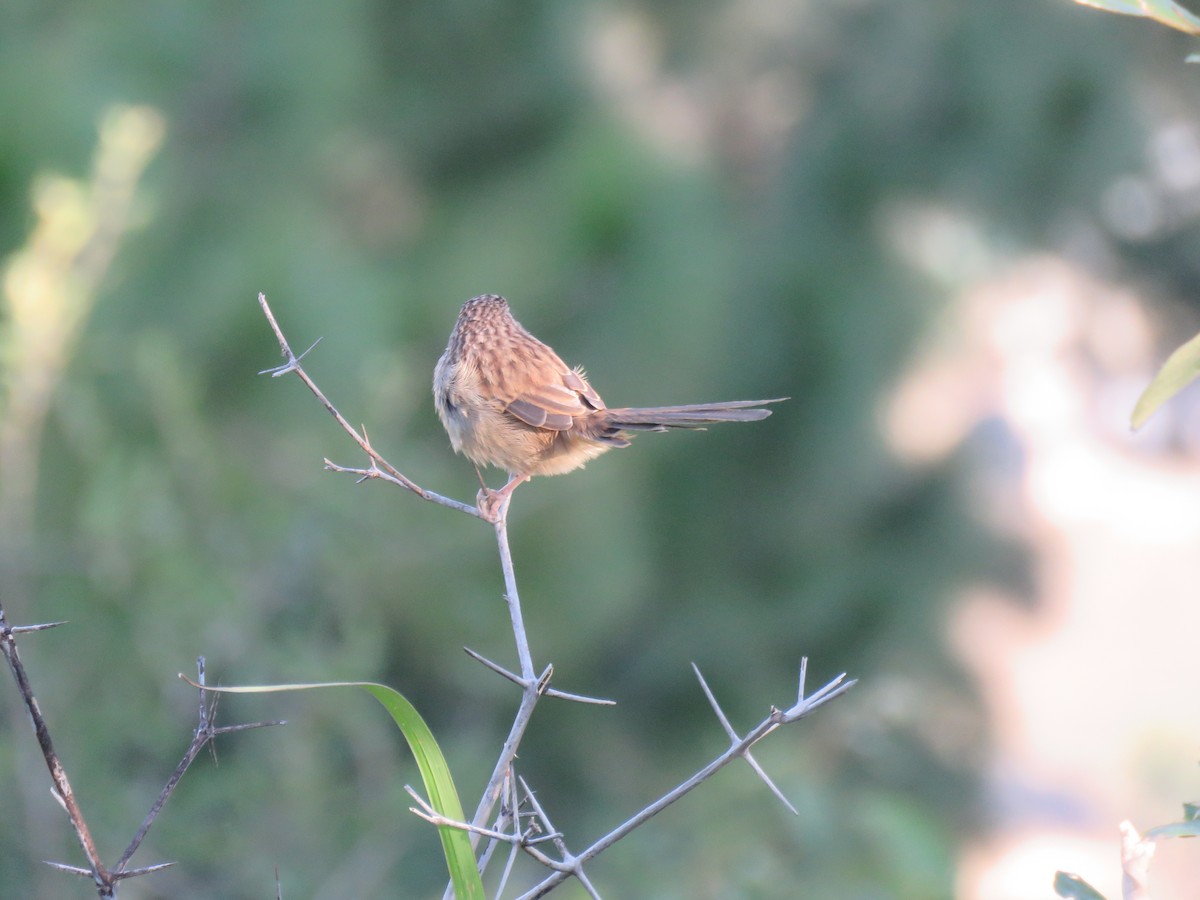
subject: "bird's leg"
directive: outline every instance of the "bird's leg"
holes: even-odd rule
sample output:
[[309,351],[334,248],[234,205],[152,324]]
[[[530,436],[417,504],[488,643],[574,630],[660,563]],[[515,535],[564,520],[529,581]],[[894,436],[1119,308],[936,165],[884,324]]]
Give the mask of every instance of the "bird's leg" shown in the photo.
[[517,474],[509,472],[509,482],[496,493],[510,498],[518,485],[531,479],[531,476],[527,474]]
[[477,464],[473,463],[473,466],[477,476],[477,479],[481,487],[481,491],[488,491],[489,489]]
[[491,490],[484,485],[477,495],[477,505],[483,518],[494,523],[499,521],[507,514],[507,507],[513,492],[518,485],[530,479],[529,474],[519,474],[509,473],[510,480],[499,490]]

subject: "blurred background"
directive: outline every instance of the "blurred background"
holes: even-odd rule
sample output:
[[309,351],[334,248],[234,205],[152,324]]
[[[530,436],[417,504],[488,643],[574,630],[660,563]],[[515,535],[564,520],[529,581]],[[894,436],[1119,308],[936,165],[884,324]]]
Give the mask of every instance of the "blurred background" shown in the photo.
[[[1192,684],[1200,529],[1197,400],[1186,393],[1136,436],[1126,426],[1134,400],[1166,353],[1200,329],[1200,73],[1182,62],[1195,44],[1160,27],[1052,0],[903,0],[635,2],[52,3],[9,0],[0,12],[0,254],[4,259],[0,366],[0,591],[14,624],[66,619],[69,626],[21,639],[22,657],[104,857],[117,858],[191,738],[195,693],[175,678],[205,655],[213,684],[379,679],[406,693],[438,734],[468,807],[478,798],[518,702],[514,689],[464,656],[463,645],[516,668],[491,529],[397,490],[323,472],[321,458],[358,466],[361,456],[297,380],[257,377],[279,354],[254,297],[263,290],[297,350],[324,337],[305,365],[334,402],[404,472],[428,488],[470,501],[477,487],[470,464],[452,454],[431,406],[430,375],[463,300],[483,292],[505,293],[522,323],[587,372],[610,405],[651,405],[790,395],[765,423],[640,439],[567,478],[539,479],[517,492],[509,527],[536,664],[554,663],[559,688],[617,699],[613,710],[550,702],[539,706],[518,764],[572,848],[580,849],[719,754],[727,744],[688,667],[696,662],[739,729],[792,700],[801,655],[815,685],[844,670],[862,681],[832,708],[767,740],[756,754],[801,814],[790,816],[744,767],[732,767],[596,861],[590,875],[605,897],[1049,898],[1055,869],[1073,869],[1114,896],[1119,889],[1118,821],[1162,825],[1196,794],[1200,712]],[[365,695],[228,698],[222,722],[287,718],[287,727],[226,737],[191,769],[133,863],[178,862],[170,871],[124,885],[123,898],[272,897],[318,897],[438,896],[445,876],[434,833],[411,816],[402,786],[419,777],[398,735]],[[40,861],[82,862],[12,686],[0,689],[0,894],[37,899],[94,894]],[[1200,873],[1192,847],[1160,848],[1155,897],[1193,897]]]

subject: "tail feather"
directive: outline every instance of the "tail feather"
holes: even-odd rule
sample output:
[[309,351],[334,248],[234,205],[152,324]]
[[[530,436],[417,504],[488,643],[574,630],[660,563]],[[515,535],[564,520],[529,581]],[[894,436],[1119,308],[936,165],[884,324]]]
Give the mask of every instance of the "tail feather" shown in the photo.
[[635,431],[663,431],[670,428],[697,429],[710,424],[725,422],[758,421],[770,415],[772,411],[761,407],[789,398],[776,398],[767,400],[734,401],[714,403],[664,407],[608,409],[604,418],[610,428]]

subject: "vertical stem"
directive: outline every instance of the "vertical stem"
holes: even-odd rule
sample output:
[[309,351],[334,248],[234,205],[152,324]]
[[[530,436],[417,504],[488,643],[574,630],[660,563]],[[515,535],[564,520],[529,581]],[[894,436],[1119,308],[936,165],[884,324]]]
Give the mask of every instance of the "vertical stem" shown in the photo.
[[[477,827],[486,827],[502,789],[505,777],[508,772],[532,715],[535,706],[539,698],[534,685],[525,689],[521,702],[488,784],[484,791],[472,821]],[[470,838],[473,846],[477,845],[480,835],[471,832]]]
[[[522,613],[508,538],[506,521],[508,505],[507,500],[495,525],[495,529],[505,584],[505,599],[508,606],[519,660],[523,689],[521,701],[510,730],[472,820],[476,826],[485,827],[493,812],[511,765],[540,696]],[[470,839],[473,847],[478,846],[480,836],[472,832]]]
[[[522,615],[506,527],[507,502],[495,526],[505,585],[505,598],[509,608],[523,682],[522,699],[507,737],[472,821],[478,826],[485,827],[498,799],[502,786],[539,698],[536,676]],[[478,845],[479,835],[471,834],[472,845]]]
[[537,678],[534,669],[527,636],[525,630],[507,532],[507,501],[500,517],[495,524],[495,528],[505,584],[505,599],[509,609],[522,678],[526,683],[526,690],[532,689]]

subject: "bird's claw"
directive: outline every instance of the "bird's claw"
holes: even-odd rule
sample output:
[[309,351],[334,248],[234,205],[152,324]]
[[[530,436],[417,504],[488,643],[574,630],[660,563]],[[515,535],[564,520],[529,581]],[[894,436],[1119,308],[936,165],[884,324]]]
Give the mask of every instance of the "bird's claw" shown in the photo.
[[493,490],[485,487],[480,489],[476,496],[476,504],[481,518],[493,524],[497,524],[504,519],[511,496],[509,492]]

